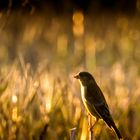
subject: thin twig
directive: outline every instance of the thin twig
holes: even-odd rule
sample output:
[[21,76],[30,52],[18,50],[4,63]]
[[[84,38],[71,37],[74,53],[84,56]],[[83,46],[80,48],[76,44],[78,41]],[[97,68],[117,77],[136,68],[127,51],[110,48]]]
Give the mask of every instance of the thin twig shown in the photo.
[[70,130],[70,139],[72,140],[76,140],[76,127],[71,129]]

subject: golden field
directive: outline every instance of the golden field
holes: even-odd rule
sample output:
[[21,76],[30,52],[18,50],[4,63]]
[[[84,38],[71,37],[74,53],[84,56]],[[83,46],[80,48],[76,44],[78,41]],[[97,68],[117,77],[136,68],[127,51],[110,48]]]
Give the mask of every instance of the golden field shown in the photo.
[[[82,70],[90,71],[94,76],[101,88],[107,100],[110,110],[115,122],[123,136],[125,140],[140,140],[140,80],[140,49],[139,45],[140,35],[140,22],[137,16],[132,19],[128,17],[119,16],[110,18],[109,16],[92,17],[85,15],[82,12],[78,11],[64,18],[52,16],[49,20],[42,17],[24,16],[22,19],[20,13],[13,15],[0,33],[1,38],[0,47],[0,133],[0,140],[70,140],[70,130],[76,127],[76,136],[77,140],[84,140],[88,139],[88,126],[87,115],[82,104],[80,94],[80,87],[78,82],[72,77],[78,72]],[[94,137],[98,140],[114,140],[117,138],[114,134],[102,120],[94,127]],[[30,21],[26,21],[30,18]],[[23,20],[19,23],[17,22]]]

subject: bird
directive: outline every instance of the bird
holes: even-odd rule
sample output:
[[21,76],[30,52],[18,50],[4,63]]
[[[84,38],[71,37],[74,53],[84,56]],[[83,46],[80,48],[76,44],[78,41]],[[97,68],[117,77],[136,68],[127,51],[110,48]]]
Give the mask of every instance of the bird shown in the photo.
[[81,97],[84,105],[88,113],[93,117],[95,117],[95,124],[97,123],[99,119],[103,119],[108,126],[115,131],[116,134],[119,140],[122,140],[122,137],[119,131],[114,122],[110,112],[109,109],[109,107],[103,94],[103,93],[97,83],[94,78],[89,72],[83,71],[75,75],[74,78],[78,79],[80,83],[81,87]]

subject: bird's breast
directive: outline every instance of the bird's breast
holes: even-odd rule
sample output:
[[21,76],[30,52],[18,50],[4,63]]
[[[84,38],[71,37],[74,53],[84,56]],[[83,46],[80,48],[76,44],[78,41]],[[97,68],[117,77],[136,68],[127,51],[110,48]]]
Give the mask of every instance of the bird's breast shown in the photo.
[[86,87],[85,87],[81,85],[81,92],[82,100],[84,98],[85,94]]
[[94,106],[94,102],[93,101],[95,100],[91,100],[91,99],[88,94],[88,91],[86,86],[81,85],[81,97],[84,105],[89,114],[90,114],[94,117],[100,118],[100,117],[97,112]]
[[85,95],[87,91],[87,87],[82,85],[81,86],[81,96],[82,100],[84,103],[85,106],[85,102],[86,98],[85,100]]

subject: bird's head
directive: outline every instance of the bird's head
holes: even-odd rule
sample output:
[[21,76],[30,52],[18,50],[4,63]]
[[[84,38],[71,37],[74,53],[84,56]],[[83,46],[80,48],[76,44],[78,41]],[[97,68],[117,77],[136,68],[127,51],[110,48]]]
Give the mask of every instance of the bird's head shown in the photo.
[[81,84],[84,86],[85,86],[91,83],[94,79],[92,75],[88,72],[80,72],[73,77],[77,79],[80,80]]

